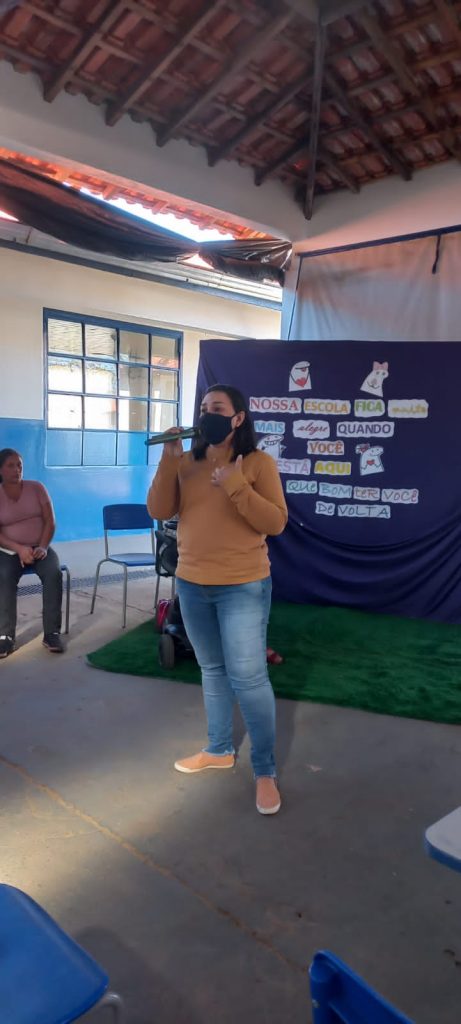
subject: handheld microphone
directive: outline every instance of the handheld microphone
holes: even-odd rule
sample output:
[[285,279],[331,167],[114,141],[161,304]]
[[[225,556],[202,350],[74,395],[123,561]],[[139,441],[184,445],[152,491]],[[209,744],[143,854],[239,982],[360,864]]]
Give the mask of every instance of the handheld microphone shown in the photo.
[[180,430],[175,433],[166,431],[159,434],[156,434],[144,441],[147,446],[172,442],[179,440],[190,439],[194,439],[200,436],[200,431],[198,427],[191,427]]

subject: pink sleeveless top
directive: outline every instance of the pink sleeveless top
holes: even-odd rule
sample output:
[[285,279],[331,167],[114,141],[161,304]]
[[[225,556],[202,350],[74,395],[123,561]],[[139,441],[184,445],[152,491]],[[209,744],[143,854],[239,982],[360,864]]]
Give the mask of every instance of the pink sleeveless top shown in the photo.
[[9,498],[0,483],[0,532],[6,538],[11,539],[13,542],[35,547],[39,544],[43,526],[43,507],[52,501],[45,487],[40,482],[24,480],[22,486],[22,491],[19,499],[15,501]]

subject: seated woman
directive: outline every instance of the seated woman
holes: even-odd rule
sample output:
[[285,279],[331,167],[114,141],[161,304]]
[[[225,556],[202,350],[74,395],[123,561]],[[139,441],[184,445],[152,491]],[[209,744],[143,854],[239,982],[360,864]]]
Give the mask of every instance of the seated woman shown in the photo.
[[48,546],[55,531],[55,517],[50,497],[44,486],[37,481],[23,480],[23,463],[20,454],[11,448],[0,450],[0,658],[5,658],[15,650],[17,586],[25,566],[33,566],[43,585],[43,620],[44,634],[43,643],[52,653],[62,653],[64,649],[61,637],[62,576],[59,559],[55,551]]

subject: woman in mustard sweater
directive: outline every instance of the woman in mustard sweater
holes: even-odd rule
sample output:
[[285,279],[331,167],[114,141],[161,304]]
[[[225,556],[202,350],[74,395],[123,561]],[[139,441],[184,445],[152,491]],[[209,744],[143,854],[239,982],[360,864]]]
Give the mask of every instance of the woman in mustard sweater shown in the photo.
[[287,522],[287,509],[275,460],[257,449],[253,428],[243,395],[232,387],[214,385],[203,397],[199,424],[202,438],[194,443],[192,452],[184,453],[180,439],[167,444],[148,495],[147,506],[152,517],[163,520],[179,514],[177,588],[184,625],[202,671],[203,694],[208,723],[208,745],[203,751],[174,763],[177,770],[186,773],[234,767],[235,760],[233,741],[233,703],[237,700],[250,737],[252,762],[256,783],[256,807],[261,814],[274,814],[281,808],[274,758],[275,728],[275,700],[267,670],[266,637],[271,599],[271,581],[266,536],[281,534]]

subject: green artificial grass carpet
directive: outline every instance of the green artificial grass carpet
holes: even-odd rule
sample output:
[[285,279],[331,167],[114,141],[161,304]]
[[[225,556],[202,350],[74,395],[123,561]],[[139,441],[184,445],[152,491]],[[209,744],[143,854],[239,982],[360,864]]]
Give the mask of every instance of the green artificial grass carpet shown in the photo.
[[[359,708],[380,713],[450,723],[461,723],[461,626],[376,615],[340,608],[273,603],[268,643],[286,658],[282,666],[270,666],[270,674],[275,692],[279,697]],[[152,677],[163,677],[195,684],[200,682],[199,670],[194,660],[181,660],[172,671],[162,670],[157,657],[158,635],[151,620],[87,656],[91,666],[113,672]]]

